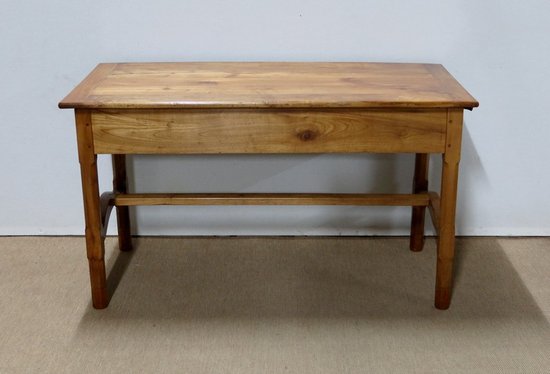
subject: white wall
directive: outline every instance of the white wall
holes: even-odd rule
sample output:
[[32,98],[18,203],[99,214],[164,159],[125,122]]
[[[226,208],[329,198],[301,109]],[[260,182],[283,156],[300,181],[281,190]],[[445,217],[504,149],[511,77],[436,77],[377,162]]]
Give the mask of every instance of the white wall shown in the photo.
[[[195,0],[117,1],[1,0],[0,9],[0,234],[83,234],[83,218],[72,111],[56,109],[57,102],[99,62],[215,60],[363,61],[440,62],[481,102],[481,108],[466,113],[458,215],[458,233],[465,235],[550,235],[550,174],[547,164],[550,159],[550,127],[548,111],[550,99],[550,2],[546,0],[486,0],[482,1],[370,0],[237,0],[229,1]],[[213,157],[134,157],[131,162],[137,191],[151,191],[404,191],[409,191],[413,160],[411,155],[323,156]],[[398,234],[408,232],[409,208],[299,207],[172,207],[137,209],[137,231],[142,234]],[[103,187],[109,187],[110,161],[101,157],[100,170]],[[440,158],[432,156],[434,178]]]

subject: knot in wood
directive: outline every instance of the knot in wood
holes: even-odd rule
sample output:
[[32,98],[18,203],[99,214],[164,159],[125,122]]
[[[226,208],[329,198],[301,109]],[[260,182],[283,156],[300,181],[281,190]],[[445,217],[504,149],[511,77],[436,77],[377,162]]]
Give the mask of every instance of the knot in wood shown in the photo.
[[317,135],[314,131],[310,130],[305,130],[298,133],[298,137],[303,141],[309,141],[315,139],[316,135]]

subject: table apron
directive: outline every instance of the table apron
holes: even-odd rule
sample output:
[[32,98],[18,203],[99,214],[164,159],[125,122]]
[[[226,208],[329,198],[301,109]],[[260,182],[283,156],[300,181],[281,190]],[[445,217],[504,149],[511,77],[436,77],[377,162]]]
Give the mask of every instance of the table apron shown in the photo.
[[94,154],[232,154],[255,153],[360,153],[364,152],[383,153],[444,153],[447,121],[447,109],[420,110],[416,109],[399,110],[391,109],[347,109],[332,110],[274,110],[220,109],[198,110],[194,109],[108,110],[95,110],[91,112]]

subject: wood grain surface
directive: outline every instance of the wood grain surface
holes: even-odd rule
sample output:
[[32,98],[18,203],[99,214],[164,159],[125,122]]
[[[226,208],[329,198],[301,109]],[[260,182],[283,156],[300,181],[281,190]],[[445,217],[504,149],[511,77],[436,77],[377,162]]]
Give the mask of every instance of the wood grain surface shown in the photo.
[[359,110],[355,109],[337,110],[245,110],[241,109],[209,110],[128,110],[94,110],[93,117],[94,153],[137,154],[190,154],[289,153],[422,152],[442,153],[445,149],[446,110],[385,110],[381,109]]
[[114,205],[119,206],[155,205],[353,205],[357,206],[366,205],[395,206],[428,206],[429,198],[427,193],[420,194],[347,194],[325,193],[211,193],[204,194],[196,193],[185,193],[181,194],[173,193],[166,194],[160,193],[149,193],[145,194],[117,194],[114,199]]
[[354,107],[358,108],[377,107],[466,108],[478,107],[477,101],[439,64],[335,62],[182,62],[178,63],[125,63],[101,64],[59,104],[59,108],[164,108],[168,107],[187,108],[269,108]]
[[[207,63],[142,63],[100,64],[58,105],[62,108],[75,108],[86,223],[86,244],[89,262],[93,304],[94,308],[104,308],[109,304],[104,257],[104,236],[109,210],[113,205],[117,206],[120,246],[123,251],[131,249],[129,206],[144,205],[413,205],[410,248],[417,252],[423,247],[425,206],[428,206],[438,234],[436,282],[434,303],[437,309],[448,309],[452,296],[456,200],[464,109],[477,108],[478,102],[440,65],[432,64],[235,62],[231,63],[211,62]],[[222,194],[128,194],[124,154],[347,153],[359,152],[416,153],[413,194]],[[99,196],[97,154],[114,154],[114,192]],[[434,192],[428,192],[428,153],[442,153],[441,198]]]

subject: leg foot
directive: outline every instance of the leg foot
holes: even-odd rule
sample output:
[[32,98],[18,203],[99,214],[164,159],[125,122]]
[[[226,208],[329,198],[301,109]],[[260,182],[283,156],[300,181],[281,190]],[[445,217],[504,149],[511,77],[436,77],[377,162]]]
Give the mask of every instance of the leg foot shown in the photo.
[[439,288],[441,289],[436,288],[435,296],[435,300],[434,304],[437,309],[441,310],[445,310],[449,308],[450,306],[451,298],[451,294],[452,292],[450,288]]
[[[439,258],[440,254],[438,253],[436,277],[436,282],[435,297],[434,306],[438,309],[444,310],[449,308],[451,300],[452,292],[453,263],[453,258]],[[446,246],[454,248],[454,240]]]
[[129,207],[125,206],[123,207],[116,207],[117,218],[118,236],[118,243],[120,251],[130,251],[133,249],[132,240],[130,229]]
[[411,228],[410,243],[410,250],[414,252],[419,252],[423,250],[424,242],[424,233],[425,211],[425,207],[413,207],[412,210]]
[[107,307],[109,303],[109,297],[107,289],[106,279],[105,264],[103,259],[100,260],[96,259],[89,259],[89,265],[91,286],[92,298],[92,304],[95,309],[103,309]]

